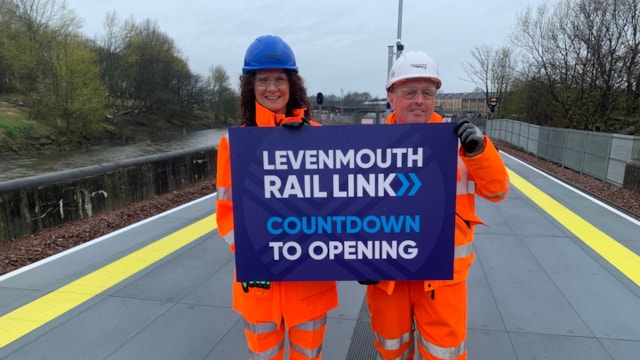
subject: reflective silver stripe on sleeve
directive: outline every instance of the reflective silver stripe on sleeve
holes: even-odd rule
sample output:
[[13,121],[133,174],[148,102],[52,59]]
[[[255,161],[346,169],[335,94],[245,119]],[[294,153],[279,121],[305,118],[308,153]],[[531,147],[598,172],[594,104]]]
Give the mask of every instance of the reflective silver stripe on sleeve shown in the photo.
[[501,199],[499,198],[504,198],[506,195],[506,191],[505,191],[498,194],[492,195],[485,194],[486,197],[490,199],[496,198]]
[[259,323],[257,324],[249,322],[246,320],[244,320],[244,328],[250,332],[251,332],[258,335],[270,332],[275,331],[278,327],[276,323],[272,322]]
[[310,321],[298,324],[293,327],[300,330],[310,331],[313,331],[318,329],[325,325],[326,323],[326,316],[323,317],[313,321]]
[[456,246],[455,245],[454,252],[454,258],[463,258],[469,256],[473,251],[473,243],[471,242],[464,245]]
[[277,355],[281,350],[283,346],[284,341],[277,344],[277,345],[272,348],[260,353],[256,353],[254,352],[249,349],[250,355],[250,360],[267,360],[271,359]]
[[460,180],[462,181],[457,182],[456,189],[456,195],[476,194],[475,193],[475,181],[464,181]]
[[217,196],[218,200],[232,200],[232,193],[231,188],[222,187],[218,187],[217,190]]
[[471,194],[475,194],[475,181],[469,181],[468,176],[468,170],[466,166],[462,160],[458,157],[458,168],[460,175],[460,179],[456,185],[456,194],[459,195]]
[[374,331],[374,337],[381,346],[387,350],[391,351],[399,349],[402,345],[408,341],[413,341],[413,331],[409,331],[401,336],[400,338],[394,339],[386,339],[381,336]]
[[291,349],[292,349],[306,357],[306,358],[313,359],[317,358],[320,354],[322,350],[322,344],[319,346],[313,349],[306,349],[294,343],[290,344]]
[[225,242],[230,246],[234,244],[235,240],[234,236],[234,232],[233,230],[224,236],[224,238]]
[[424,349],[431,354],[436,357],[443,359],[455,359],[461,356],[466,350],[464,340],[460,345],[453,347],[447,348],[438,346],[430,343],[420,335],[419,336],[420,342]]

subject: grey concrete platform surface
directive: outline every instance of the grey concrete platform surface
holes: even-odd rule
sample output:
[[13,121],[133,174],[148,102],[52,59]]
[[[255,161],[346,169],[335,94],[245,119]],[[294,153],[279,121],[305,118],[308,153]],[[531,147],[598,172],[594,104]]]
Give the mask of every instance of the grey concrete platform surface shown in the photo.
[[[512,185],[509,197],[499,205],[479,200],[477,210],[488,226],[477,228],[475,242],[476,260],[470,272],[468,339],[469,358],[474,360],[497,359],[625,360],[640,358],[640,290],[636,276],[606,259],[600,249],[595,249],[569,230],[568,226],[542,209],[526,192]],[[0,359],[13,360],[131,359],[246,360],[248,356],[240,316],[231,310],[231,282],[234,264],[232,255],[216,231],[210,231],[69,310],[14,339],[2,343],[3,335],[21,330],[0,327]],[[9,324],[6,315],[50,293],[212,214],[215,207],[212,195],[142,222],[46,260],[0,277],[0,324]],[[508,168],[600,231],[632,254],[626,261],[640,267],[640,222],[605,206],[505,155]],[[322,358],[330,360],[375,359],[364,298],[364,287],[354,282],[339,282],[340,306],[330,313]],[[33,307],[44,313],[52,309]]]

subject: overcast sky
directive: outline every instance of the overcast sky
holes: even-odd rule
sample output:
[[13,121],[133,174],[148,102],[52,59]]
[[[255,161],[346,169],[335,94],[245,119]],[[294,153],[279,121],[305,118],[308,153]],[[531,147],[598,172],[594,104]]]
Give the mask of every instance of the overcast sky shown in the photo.
[[[308,92],[341,95],[351,92],[368,92],[375,97],[386,97],[384,89],[388,67],[388,46],[395,44],[397,38],[399,0],[153,0],[104,0],[100,1],[66,0],[67,6],[75,11],[84,22],[83,31],[89,38],[100,38],[104,35],[103,24],[107,12],[114,10],[121,21],[131,17],[139,24],[146,19],[155,20],[162,31],[172,38],[193,72],[206,76],[211,66],[222,65],[229,75],[233,86],[236,90],[246,48],[258,36],[265,34],[279,35],[293,48],[301,75],[305,80]],[[553,5],[561,0],[403,0],[401,38],[406,50],[423,50],[430,54],[438,64],[443,84],[441,92],[470,92],[476,87],[466,79],[462,64],[471,60],[470,52],[474,47],[484,43],[495,47],[510,46],[509,37],[515,27],[517,17],[530,6],[535,9],[543,4]]]

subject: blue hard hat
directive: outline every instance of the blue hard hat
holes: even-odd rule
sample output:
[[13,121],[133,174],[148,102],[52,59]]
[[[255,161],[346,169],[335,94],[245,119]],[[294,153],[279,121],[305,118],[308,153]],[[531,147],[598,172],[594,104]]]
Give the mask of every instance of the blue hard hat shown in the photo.
[[298,70],[293,52],[287,43],[283,41],[280,37],[271,35],[266,35],[256,38],[248,48],[245,55],[242,73],[245,74],[250,71],[265,69],[289,69],[297,72]]

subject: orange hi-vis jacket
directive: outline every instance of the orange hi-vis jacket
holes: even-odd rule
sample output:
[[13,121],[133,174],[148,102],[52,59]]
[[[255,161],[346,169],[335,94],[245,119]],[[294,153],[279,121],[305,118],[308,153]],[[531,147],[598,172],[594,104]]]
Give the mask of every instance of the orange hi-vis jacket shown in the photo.
[[[245,319],[256,321],[268,321],[280,324],[283,317],[288,326],[293,326],[324,315],[338,305],[337,285],[335,281],[301,282],[271,282],[271,289],[251,288],[248,293],[244,292],[240,283],[236,282],[234,277],[233,294],[233,309],[242,314]],[[232,189],[229,145],[229,141],[226,135],[221,138],[218,147],[216,189],[217,187],[216,216],[219,234],[223,237],[230,247],[231,251],[235,252],[233,218],[233,205],[231,195]],[[256,122],[259,127],[274,127],[290,121],[298,122],[302,120],[304,109],[295,110],[292,117],[286,117],[282,114],[276,114],[256,102]],[[317,126],[318,122],[310,121],[310,125]],[[252,219],[243,219],[244,222]]]
[[[484,224],[475,212],[475,194],[491,202],[499,202],[507,196],[509,188],[508,175],[502,159],[492,142],[485,135],[484,139],[485,145],[483,152],[473,157],[467,157],[465,152],[459,144],[456,196],[456,209],[454,251],[454,278],[450,280],[428,280],[423,282],[425,291],[434,290],[441,286],[463,281],[467,279],[469,268],[474,260],[473,245],[473,229],[475,225]],[[380,281],[378,285],[390,295],[393,291],[395,281]],[[428,123],[443,122],[442,117],[435,112]],[[392,112],[385,122],[389,124],[396,124],[396,114]]]

